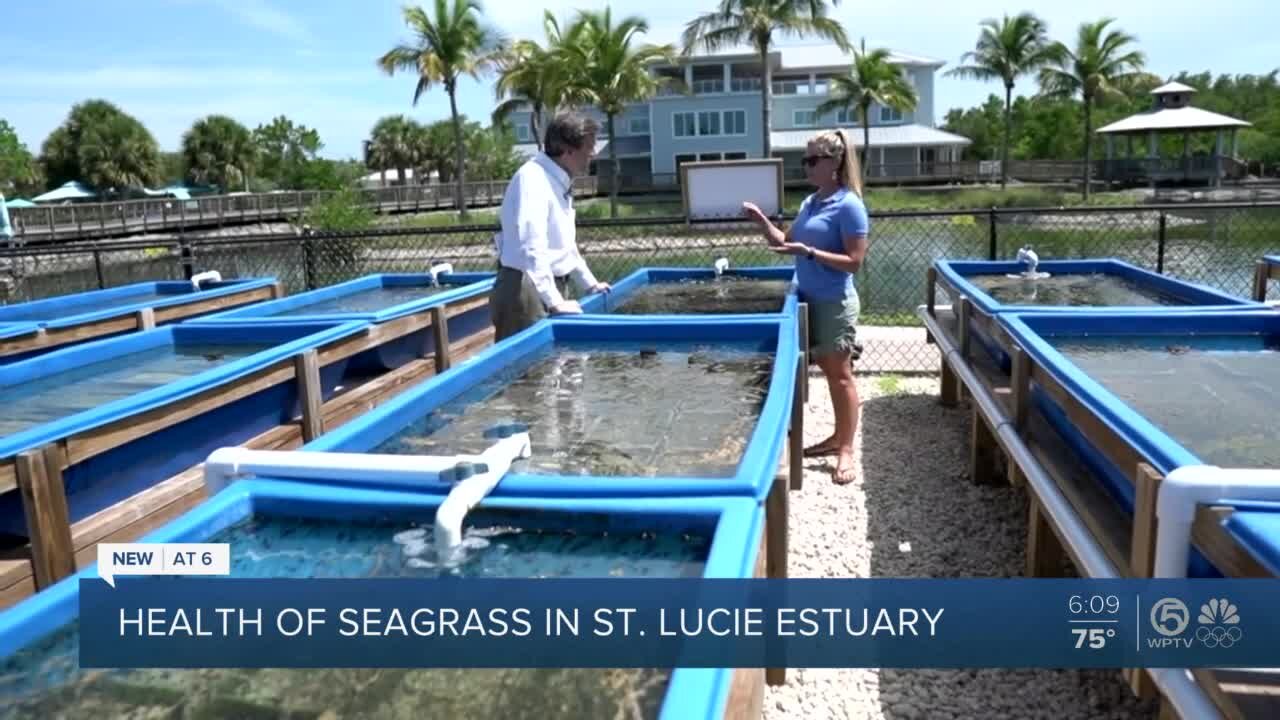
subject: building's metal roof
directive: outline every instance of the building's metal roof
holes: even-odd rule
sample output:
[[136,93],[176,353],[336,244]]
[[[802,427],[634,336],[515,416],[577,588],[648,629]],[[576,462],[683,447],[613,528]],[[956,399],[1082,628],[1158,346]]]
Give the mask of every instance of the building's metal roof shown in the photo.
[[[870,146],[875,147],[934,146],[957,146],[971,144],[972,141],[967,138],[927,126],[916,124],[887,126],[873,126],[869,128]],[[772,131],[771,136],[771,147],[777,151],[804,149],[811,138],[817,133],[826,128],[815,129]],[[861,147],[863,140],[863,131],[861,127],[845,127],[856,147]]]
[[1139,113],[1097,129],[1098,134],[1130,133],[1147,131],[1202,130],[1228,128],[1251,127],[1251,123],[1228,116],[1193,107],[1188,106],[1177,108],[1162,108]]
[[1152,90],[1150,94],[1157,95],[1175,93],[1194,93],[1198,91],[1195,88],[1178,82],[1170,82]]
[[[842,51],[837,45],[830,43],[787,46],[775,46],[771,48],[771,55],[775,60],[775,66],[782,70],[790,70],[846,67],[852,64],[852,56]],[[758,57],[756,50],[751,45],[738,45],[721,49],[713,53],[696,53],[689,59],[693,62],[715,59],[720,60],[730,58],[754,59]],[[906,53],[890,49],[890,61],[900,64],[920,66],[943,67],[945,61],[918,55]]]

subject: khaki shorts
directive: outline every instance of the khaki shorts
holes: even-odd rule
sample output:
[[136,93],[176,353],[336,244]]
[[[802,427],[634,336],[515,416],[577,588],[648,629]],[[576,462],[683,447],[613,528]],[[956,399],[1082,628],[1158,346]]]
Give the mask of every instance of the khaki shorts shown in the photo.
[[842,302],[808,302],[809,350],[811,356],[816,357],[831,353],[848,353],[854,361],[861,356],[862,346],[857,342],[856,324],[860,314],[860,301],[855,288]]

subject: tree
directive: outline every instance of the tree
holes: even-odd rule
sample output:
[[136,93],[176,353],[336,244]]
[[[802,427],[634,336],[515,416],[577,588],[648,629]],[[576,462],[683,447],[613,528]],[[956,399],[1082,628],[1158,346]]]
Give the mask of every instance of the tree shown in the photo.
[[840,109],[856,110],[863,127],[863,141],[861,151],[861,166],[864,182],[866,177],[870,146],[869,133],[869,116],[871,105],[878,104],[904,113],[914,109],[918,103],[918,96],[899,65],[893,62],[889,51],[883,47],[867,51],[864,38],[856,51],[849,74],[833,77],[830,81],[830,99],[818,106],[817,112],[821,114]]
[[398,45],[378,59],[378,66],[390,76],[399,71],[413,72],[417,77],[413,98],[415,108],[420,97],[436,83],[443,85],[449,97],[454,136],[457,179],[455,202],[460,214],[465,217],[467,212],[464,196],[464,139],[456,100],[457,82],[463,73],[477,80],[493,68],[499,53],[505,49],[505,42],[496,30],[482,23],[483,8],[478,0],[436,0],[434,21],[422,8],[406,7],[403,11],[404,20],[415,36],[413,43]]
[[[826,0],[722,0],[719,9],[699,16],[687,25],[683,35],[683,54],[688,57],[698,46],[712,52],[731,46],[749,43],[758,54],[763,73],[761,86],[763,157],[771,157],[771,137],[772,71],[768,56],[776,36],[814,36],[835,42],[845,53],[851,49],[844,30],[839,22],[826,16],[828,11]],[[838,6],[840,0],[832,0],[831,6]]]
[[301,178],[308,174],[308,166],[316,160],[319,152],[324,146],[317,131],[295,123],[282,115],[274,118],[270,124],[260,125],[253,130],[253,141],[258,153],[257,173],[259,177],[268,179],[278,188],[291,188],[298,189],[302,187]]
[[110,102],[102,100],[89,100],[74,105],[63,123],[48,136],[42,146],[39,162],[49,184],[57,187],[70,181],[81,181],[106,194],[115,193],[124,194],[128,189],[139,188],[154,184],[160,179],[161,159],[158,144],[142,124]]
[[975,50],[965,53],[960,60],[963,64],[945,73],[949,76],[985,81],[1000,80],[1005,87],[1004,116],[1004,131],[1001,144],[1001,188],[1007,187],[1009,153],[1012,134],[1012,93],[1017,79],[1024,75],[1037,72],[1054,61],[1045,23],[1032,13],[1025,12],[1011,18],[1006,14],[1001,21],[987,19],[983,21]]
[[1092,114],[1095,103],[1125,97],[1125,90],[1150,76],[1144,71],[1145,57],[1142,52],[1131,48],[1137,41],[1136,37],[1122,31],[1107,29],[1115,19],[1105,18],[1098,21],[1080,24],[1075,48],[1071,49],[1060,42],[1054,43],[1048,50],[1053,62],[1040,70],[1041,95],[1050,98],[1073,98],[1080,94],[1083,104],[1084,128],[1084,164],[1083,198],[1087,200],[1090,194],[1092,151]]
[[531,40],[520,40],[499,56],[497,63],[498,72],[495,87],[495,99],[501,101],[492,114],[492,120],[495,125],[501,124],[512,114],[528,104],[531,111],[531,132],[538,150],[542,150],[541,122],[544,114],[553,114],[562,102],[572,69],[565,64],[564,39],[557,20],[549,10],[544,15],[544,31],[548,45],[544,47]]
[[369,169],[382,171],[382,184],[386,186],[386,169],[396,169],[400,184],[407,184],[407,169],[418,167],[418,141],[421,125],[403,115],[382,117],[374,126],[367,146],[366,163]]
[[257,150],[250,131],[232,118],[224,115],[210,115],[195,122],[182,138],[182,154],[186,165],[188,178],[197,183],[217,185],[225,191],[233,187],[240,187],[248,191],[249,178],[257,157]]
[[468,176],[492,180],[509,178],[520,166],[522,159],[514,150],[514,140],[508,129],[500,125],[484,127],[477,122],[467,123],[466,134],[468,161]]
[[0,119],[0,192],[7,194],[33,194],[38,192],[42,185],[43,181],[38,163],[18,137],[11,125],[6,120]]
[[610,214],[616,218],[619,171],[614,133],[616,116],[624,112],[628,104],[650,99],[666,81],[649,73],[650,65],[658,62],[675,63],[678,59],[673,45],[632,47],[636,36],[649,30],[647,22],[636,16],[626,17],[615,25],[612,21],[611,9],[607,8],[602,11],[581,11],[569,33],[570,40],[563,46],[562,53],[568,66],[574,68],[566,89],[566,96],[570,101],[594,106],[605,114],[611,169]]

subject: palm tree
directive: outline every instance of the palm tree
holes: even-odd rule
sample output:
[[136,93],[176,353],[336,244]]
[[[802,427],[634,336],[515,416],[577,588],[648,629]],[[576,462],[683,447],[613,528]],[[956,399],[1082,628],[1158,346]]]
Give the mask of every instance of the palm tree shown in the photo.
[[248,179],[257,158],[257,147],[249,130],[231,118],[223,115],[210,115],[195,122],[183,137],[181,153],[190,179],[196,183],[215,184],[225,189],[232,187],[234,183],[248,190]]
[[48,136],[42,146],[39,165],[50,186],[57,186],[72,180],[82,181],[104,193],[114,188],[118,191],[154,184],[160,180],[161,156],[158,144],[142,124],[112,103],[102,100],[90,100],[73,105],[65,121]]
[[407,184],[407,168],[416,168],[418,161],[418,141],[421,125],[402,115],[382,117],[372,128],[367,153],[367,164],[370,169],[381,171],[383,180],[382,185],[386,186],[385,175],[386,169],[391,168],[396,170],[401,184]]
[[[683,54],[688,57],[698,46],[712,52],[731,46],[749,43],[758,54],[763,74],[761,86],[763,157],[771,157],[771,129],[772,73],[768,56],[775,36],[815,36],[835,42],[843,52],[851,50],[844,29],[838,21],[827,17],[828,8],[825,0],[722,0],[719,9],[702,15],[687,24],[683,37]],[[831,6],[839,6],[839,0],[831,0]]]
[[559,52],[565,67],[573,68],[564,89],[565,102],[593,106],[605,114],[611,169],[610,205],[611,217],[616,217],[619,171],[614,131],[616,116],[624,112],[628,104],[651,99],[669,80],[650,74],[650,65],[657,63],[676,63],[675,46],[632,45],[637,35],[648,31],[648,22],[636,16],[625,17],[616,26],[612,21],[611,10],[607,7],[602,11],[580,11]]
[[961,65],[947,72],[947,76],[984,81],[1001,80],[1006,90],[1004,112],[1004,134],[1002,142],[1001,189],[1007,186],[1009,156],[1012,128],[1012,94],[1017,78],[1023,75],[1036,72],[1053,62],[1054,58],[1045,23],[1031,12],[1023,12],[1012,18],[1006,14],[1001,21],[986,19],[981,24],[980,35],[974,51],[966,52],[961,59]]
[[498,78],[495,87],[495,99],[502,101],[492,113],[493,125],[502,124],[511,114],[521,109],[527,102],[531,111],[531,131],[538,150],[542,150],[541,122],[544,113],[552,114],[563,101],[571,70],[565,65],[563,49],[565,39],[561,32],[558,21],[550,11],[544,11],[544,30],[547,40],[546,48],[531,40],[519,40],[498,59]]
[[483,8],[479,0],[435,0],[435,16],[434,20],[420,7],[406,7],[403,11],[404,20],[415,36],[413,44],[400,44],[377,59],[378,66],[389,75],[401,70],[414,73],[418,77],[412,104],[417,105],[419,98],[436,83],[443,85],[449,97],[455,144],[455,163],[457,178],[455,201],[460,214],[465,217],[467,213],[464,197],[464,140],[457,108],[456,92],[459,77],[464,74],[478,80],[492,69],[500,52],[504,49],[505,42],[496,30],[482,22]]
[[861,151],[861,167],[864,183],[867,173],[870,145],[869,136],[869,116],[871,105],[877,104],[903,112],[909,112],[915,108],[919,100],[917,93],[904,74],[900,66],[892,61],[891,53],[885,47],[867,51],[864,38],[859,49],[855,49],[853,62],[849,74],[833,77],[830,82],[830,98],[815,109],[819,115],[841,109],[855,110],[861,122],[864,136]]
[[1129,87],[1150,77],[1144,70],[1145,56],[1141,51],[1130,49],[1138,38],[1119,30],[1107,30],[1114,18],[1105,18],[1097,22],[1080,24],[1075,50],[1070,49],[1060,42],[1055,43],[1048,49],[1053,58],[1052,64],[1042,69],[1040,73],[1041,94],[1048,98],[1070,99],[1079,93],[1083,99],[1084,115],[1084,170],[1083,199],[1088,200],[1090,192],[1092,149],[1092,110],[1095,102],[1124,97],[1124,91]]

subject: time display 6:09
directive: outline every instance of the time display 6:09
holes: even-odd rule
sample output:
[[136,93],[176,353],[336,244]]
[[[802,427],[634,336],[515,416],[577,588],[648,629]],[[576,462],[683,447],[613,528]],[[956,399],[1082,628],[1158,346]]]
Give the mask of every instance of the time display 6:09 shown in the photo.
[[1069,598],[1068,606],[1069,612],[1074,615],[1089,614],[1095,615],[1112,614],[1118,613],[1120,609],[1120,602],[1118,596],[1112,595],[1090,595],[1086,596],[1074,595]]

